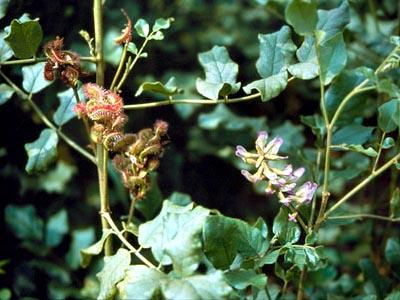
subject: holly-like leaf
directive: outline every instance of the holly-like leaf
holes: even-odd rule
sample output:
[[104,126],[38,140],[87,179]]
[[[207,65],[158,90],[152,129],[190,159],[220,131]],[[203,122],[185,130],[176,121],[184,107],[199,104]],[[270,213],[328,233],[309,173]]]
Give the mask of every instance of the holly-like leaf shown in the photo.
[[318,20],[317,15],[317,9],[318,1],[314,0],[305,1],[303,0],[291,0],[287,6],[285,12],[285,18],[288,23],[293,26],[295,32],[301,35],[312,34],[316,26]]
[[228,299],[232,291],[232,289],[225,280],[224,273],[220,271],[216,271],[205,275],[196,275],[179,279],[171,279],[167,281],[162,281],[162,291],[165,299],[197,299],[201,300],[218,299]]
[[267,282],[267,278],[265,274],[257,274],[254,270],[250,270],[240,269],[239,270],[235,270],[229,271],[225,274],[225,276],[230,285],[237,289],[243,290],[249,286],[253,286],[258,288],[259,290],[264,289]]
[[379,107],[378,112],[378,125],[381,130],[387,133],[390,132],[394,131],[396,128],[400,126],[400,99],[393,99],[387,102],[386,102]]
[[6,61],[11,58],[14,54],[10,46],[5,42],[5,38],[6,34],[5,32],[0,32],[0,62]]
[[209,211],[201,206],[193,207],[193,202],[185,206],[181,206],[174,204],[169,201],[164,201],[162,210],[156,218],[139,226],[139,232],[138,241],[141,246],[145,248],[151,248],[153,255],[158,261],[164,265],[173,264],[175,271],[182,275],[192,274],[197,268],[202,258],[202,246],[200,234]]
[[99,255],[102,251],[106,240],[113,232],[112,230],[108,229],[103,229],[103,232],[101,237],[99,241],[98,241],[94,244],[88,247],[84,248],[80,250],[81,260],[81,266],[85,268],[89,265],[91,260],[92,256]]
[[238,74],[238,66],[229,56],[228,52],[225,47],[214,46],[211,50],[199,54],[198,57],[200,63],[204,69],[206,77],[205,80],[198,78],[196,84],[197,91],[202,95],[209,99],[216,100],[220,96],[224,97],[235,93],[239,90],[241,85],[240,82],[235,82]]
[[288,243],[292,244],[298,241],[300,237],[301,231],[299,227],[296,222],[289,221],[287,209],[281,207],[278,214],[275,218],[273,224],[273,228],[272,230],[275,235],[277,235],[279,243],[283,245]]
[[258,255],[262,255],[268,248],[269,244],[260,229],[252,226],[241,220],[222,216],[209,216],[204,226],[203,232],[204,248],[204,252],[215,268],[222,269],[228,269],[239,252],[244,259],[249,259]]
[[113,297],[117,291],[116,284],[122,280],[125,276],[125,272],[128,268],[130,264],[131,258],[130,253],[127,249],[120,248],[115,255],[109,256],[104,256],[104,266],[101,272],[98,273],[97,276],[100,282],[100,290],[97,299],[113,299]]
[[68,252],[66,256],[66,260],[69,266],[73,270],[79,269],[81,258],[80,253],[81,249],[85,248],[94,242],[95,238],[95,231],[93,227],[89,227],[87,228],[79,229],[72,231],[72,241]]
[[296,46],[291,39],[291,29],[287,26],[283,26],[279,31],[269,34],[261,34],[258,36],[260,44],[260,54],[259,58],[256,63],[256,67],[258,72],[262,78],[267,78],[274,75],[277,75],[285,71],[288,67],[291,61],[296,50]]
[[392,218],[400,218],[400,188],[396,188],[393,193],[390,202],[390,214]]
[[254,89],[261,93],[261,98],[263,102],[270,100],[275,97],[279,95],[286,87],[288,78],[287,77],[287,71],[274,75],[267,78],[254,81],[247,85],[242,88],[249,95]]
[[174,18],[166,18],[168,19],[162,18],[158,18],[155,22],[152,28],[152,31],[155,32],[162,30],[168,29],[171,25],[171,24],[174,20]]
[[146,38],[149,35],[150,31],[150,27],[148,23],[144,19],[140,19],[135,23],[134,27],[139,36]]
[[350,19],[350,11],[348,1],[344,0],[339,7],[329,10],[318,10],[318,18],[317,29],[325,32],[323,40],[327,40],[331,38],[339,32],[343,31],[344,27],[349,23]]
[[15,91],[14,90],[12,87],[6,84],[2,83],[1,85],[0,83],[0,105],[1,105],[5,103],[11,98]]
[[54,82],[52,81],[47,81],[44,76],[44,69],[45,63],[41,62],[34,65],[26,66],[22,67],[22,71],[23,79],[22,85],[25,91],[29,93],[36,93],[42,90]]
[[315,40],[313,36],[305,36],[305,38],[300,48],[296,52],[297,59],[299,60],[299,63],[288,66],[288,71],[293,75],[298,78],[305,80],[313,79],[317,76],[319,71],[318,68],[318,62],[316,52]]
[[51,247],[55,247],[59,245],[62,241],[63,238],[68,231],[69,230],[68,219],[67,213],[65,209],[61,209],[60,211],[50,217],[46,225],[46,245],[50,246]]
[[5,221],[8,226],[19,239],[24,240],[28,239],[31,240],[41,241],[43,238],[43,222],[41,218],[36,214],[36,208],[32,205],[21,206],[11,205],[7,205],[5,209]]
[[11,23],[11,27],[10,32],[5,38],[5,40],[9,45],[13,51],[16,57],[22,59],[30,58],[34,56],[42,40],[43,36],[43,32],[41,27],[38,21],[34,20],[23,22],[18,21],[20,20],[13,20]]
[[327,40],[325,31],[317,31],[316,35],[317,39],[317,54],[321,80],[325,86],[326,85],[330,84],[333,79],[342,71],[346,64],[347,60],[347,53],[345,44],[342,32],[339,32]]
[[168,280],[167,275],[155,269],[151,269],[143,265],[130,265],[126,270],[125,276],[122,281],[117,284],[118,291],[118,295],[120,299],[136,299],[140,294],[140,299],[147,300],[153,299],[157,299],[161,298],[161,284],[162,280]]
[[148,91],[158,93],[163,95],[167,97],[169,97],[182,93],[183,91],[176,86],[175,78],[171,77],[166,84],[164,84],[158,81],[156,82],[146,82],[141,84],[135,95],[135,97],[141,95],[144,91]]
[[46,170],[50,164],[54,161],[57,155],[57,151],[58,135],[54,130],[50,129],[44,129],[41,133],[38,139],[34,142],[25,144],[25,149],[28,155],[28,161],[25,168],[28,174],[32,174]]
[[[58,93],[57,94],[60,104],[57,109],[53,116],[54,122],[56,125],[61,126],[65,124],[76,116],[76,114],[73,110],[73,109],[77,102],[74,93],[72,89],[68,89],[68,90]],[[80,99],[83,99],[83,93],[81,89],[78,92]]]
[[357,124],[352,124],[339,129],[333,134],[332,143],[335,144],[361,145],[368,141],[371,138],[374,127],[368,127]]

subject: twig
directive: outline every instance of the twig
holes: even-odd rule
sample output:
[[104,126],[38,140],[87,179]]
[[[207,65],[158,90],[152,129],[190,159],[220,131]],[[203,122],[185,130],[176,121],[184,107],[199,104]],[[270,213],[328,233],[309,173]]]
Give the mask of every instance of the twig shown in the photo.
[[[13,65],[26,64],[30,64],[39,62],[43,62],[47,60],[47,58],[45,57],[41,57],[39,58],[22,59],[16,60],[11,60],[0,62],[0,66],[5,65]],[[83,61],[96,63],[97,61],[96,57],[80,57],[80,61]]]
[[395,218],[377,215],[371,214],[355,214],[351,215],[347,215],[337,216],[327,217],[328,220],[333,220],[352,219],[359,219],[361,220],[365,218],[375,219],[384,221],[393,222],[400,222],[400,218]]

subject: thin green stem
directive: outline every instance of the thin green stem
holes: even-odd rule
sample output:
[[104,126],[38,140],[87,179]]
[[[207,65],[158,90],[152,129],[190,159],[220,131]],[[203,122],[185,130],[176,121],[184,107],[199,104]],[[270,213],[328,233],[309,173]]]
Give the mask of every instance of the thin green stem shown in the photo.
[[400,158],[400,153],[399,153],[391,159],[382,166],[375,171],[373,172],[350,191],[345,195],[336,203],[329,209],[325,212],[324,219],[344,203],[348,200],[355,194],[362,189],[370,182],[397,162]]
[[26,100],[45,125],[56,132],[60,138],[66,142],[69,146],[88,159],[96,165],[96,160],[94,156],[89,153],[85,150],[69,137],[66,135],[50,121],[42,111],[36,104],[32,99],[32,94],[28,95],[17,86],[0,70],[0,74],[5,80],[15,91],[22,99]]
[[301,272],[300,277],[298,289],[297,295],[296,299],[298,300],[302,300],[304,295],[304,283],[307,271],[306,267],[304,266]]
[[[310,217],[308,222],[308,226],[309,230],[311,228],[313,223],[314,223],[314,219],[316,210],[316,200],[317,198],[315,193],[314,193],[312,201]],[[318,148],[316,165],[316,169],[315,182],[317,182],[319,181],[320,173],[320,169],[322,153],[322,149]]]
[[120,60],[119,65],[116,72],[111,85],[110,88],[110,90],[113,90],[116,84],[121,72],[126,60],[127,52],[128,47],[129,43],[125,43],[124,45],[123,52],[122,52]]
[[386,133],[384,132],[383,131],[381,138],[378,150],[378,152],[373,165],[372,172],[375,172],[377,166],[381,155],[383,144],[385,137]]
[[102,217],[103,217],[114,232],[124,245],[140,260],[150,268],[156,269],[156,266],[153,264],[142,255],[140,254],[139,250],[132,246],[126,239],[123,234],[118,228],[112,219],[109,213],[108,212],[104,212],[103,214],[102,212]]
[[129,74],[132,70],[136,63],[140,57],[144,49],[153,33],[150,33],[148,37],[146,37],[142,45],[138,51],[135,57],[131,63],[129,64],[127,64],[125,71],[120,81],[116,87],[115,90],[119,90],[126,80]]
[[[0,66],[9,65],[10,65],[29,64],[46,61],[48,59],[45,57],[42,57],[38,58],[22,59],[16,60],[12,60],[0,62]],[[80,61],[83,61],[96,63],[97,60],[96,57],[80,57]]]
[[[104,219],[105,213],[110,213],[108,194],[108,174],[107,170],[108,152],[102,144],[96,144],[96,153],[98,174],[100,197],[100,210],[102,226],[103,230],[109,228],[109,224],[105,218]],[[95,49],[97,61],[96,66],[96,83],[101,86],[104,86],[104,77],[105,67],[103,53],[103,13],[102,0],[94,0],[93,5],[94,24],[95,36]],[[106,256],[112,255],[112,240],[108,237],[105,243],[104,252]]]
[[400,222],[400,218],[393,218],[385,216],[376,215],[372,214],[354,214],[350,215],[346,215],[338,216],[327,217],[328,220],[334,220],[353,219],[359,219],[361,220],[367,218],[374,219],[391,222]]
[[[131,201],[129,210],[128,215],[127,222],[127,226],[129,226],[133,219],[135,208],[137,202],[137,198],[130,194]],[[127,234],[125,234],[124,237],[127,237]]]

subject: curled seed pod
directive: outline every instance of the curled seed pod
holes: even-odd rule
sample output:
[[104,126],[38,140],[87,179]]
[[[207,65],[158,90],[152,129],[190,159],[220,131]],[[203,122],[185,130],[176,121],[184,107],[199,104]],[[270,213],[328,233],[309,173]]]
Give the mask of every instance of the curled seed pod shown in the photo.
[[105,130],[105,127],[101,124],[94,124],[91,129],[90,136],[91,140],[95,143],[98,144],[102,143],[103,139],[103,135]]
[[124,10],[121,10],[127,20],[127,23],[124,29],[122,30],[121,35],[114,39],[114,41],[115,43],[120,45],[125,43],[129,43],[132,39],[132,21]]
[[84,94],[87,98],[91,100],[95,100],[97,102],[103,101],[103,97],[105,94],[105,90],[101,87],[98,85],[94,83],[87,83],[83,85],[83,90]]
[[119,142],[121,142],[124,138],[124,137],[123,133],[119,132],[113,132],[105,136],[103,144],[106,148],[108,150],[115,151],[115,145]]
[[140,153],[139,158],[141,161],[146,157],[150,155],[159,155],[161,153],[162,149],[161,145],[160,144],[156,144],[147,147]]

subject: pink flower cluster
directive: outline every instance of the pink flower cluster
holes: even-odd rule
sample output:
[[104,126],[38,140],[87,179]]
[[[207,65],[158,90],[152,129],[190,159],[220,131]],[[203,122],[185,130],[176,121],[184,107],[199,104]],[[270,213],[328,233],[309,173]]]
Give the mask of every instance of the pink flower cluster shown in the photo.
[[[287,156],[282,156],[278,154],[280,148],[283,143],[283,139],[277,136],[267,143],[268,135],[264,130],[258,134],[255,144],[256,153],[247,151],[243,146],[237,146],[235,154],[243,160],[247,164],[255,166],[256,170],[253,174],[246,170],[240,171],[249,181],[254,183],[259,181],[266,180],[268,184],[266,190],[266,194],[271,194],[278,193],[281,203],[287,206],[294,204],[296,208],[303,204],[310,203],[317,188],[317,184],[309,181],[305,182],[302,186],[297,187],[297,182],[305,172],[304,168],[293,169],[293,165],[289,164],[279,167],[276,166],[276,161],[282,161],[287,159]],[[295,221],[296,214],[290,214],[288,220]]]

